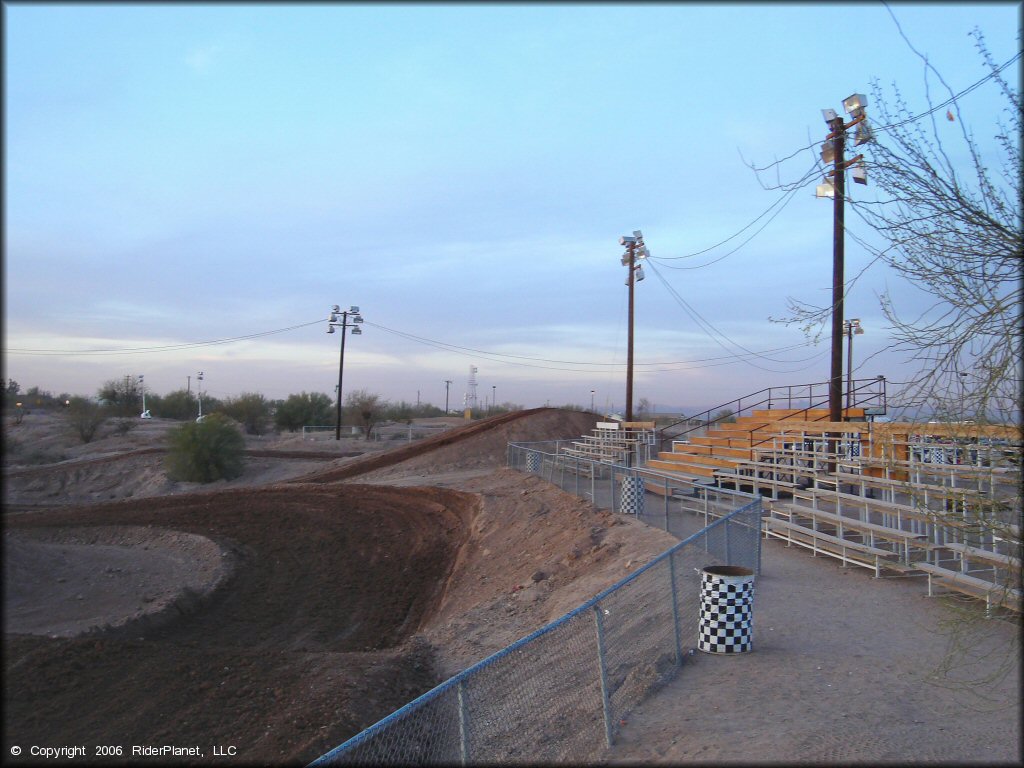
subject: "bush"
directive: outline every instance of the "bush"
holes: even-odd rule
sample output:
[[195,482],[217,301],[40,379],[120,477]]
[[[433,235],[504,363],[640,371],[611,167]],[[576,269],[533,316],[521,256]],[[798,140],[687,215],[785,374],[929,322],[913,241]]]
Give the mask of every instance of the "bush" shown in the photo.
[[300,395],[292,394],[283,402],[278,405],[275,417],[275,422],[278,428],[294,432],[305,426],[325,426],[336,422],[332,400],[327,394],[302,392]]
[[199,422],[187,423],[173,429],[169,435],[169,449],[167,457],[168,476],[173,480],[206,483],[222,479],[230,479],[241,475],[244,467],[244,437],[231,420],[220,414],[211,414]]
[[107,415],[106,410],[96,403],[84,397],[73,397],[70,401],[67,411],[67,417],[70,428],[80,439],[84,443],[88,443],[93,440],[100,426],[106,421]]
[[225,400],[222,407],[225,414],[242,424],[247,434],[260,436],[264,434],[269,426],[270,404],[261,393],[245,393],[235,398],[229,398]]

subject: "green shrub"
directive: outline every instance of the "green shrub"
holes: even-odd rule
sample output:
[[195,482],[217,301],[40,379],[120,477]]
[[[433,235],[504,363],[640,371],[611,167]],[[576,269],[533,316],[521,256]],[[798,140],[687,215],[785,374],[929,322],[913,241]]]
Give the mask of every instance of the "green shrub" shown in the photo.
[[244,467],[244,438],[232,421],[221,414],[212,414],[205,417],[202,422],[190,422],[175,428],[169,433],[169,449],[167,457],[168,476],[173,480],[206,483],[222,479],[230,479],[241,475]]
[[95,402],[83,397],[72,397],[66,411],[66,418],[71,431],[78,436],[82,443],[87,444],[95,438],[99,429],[107,419],[107,413],[105,409]]

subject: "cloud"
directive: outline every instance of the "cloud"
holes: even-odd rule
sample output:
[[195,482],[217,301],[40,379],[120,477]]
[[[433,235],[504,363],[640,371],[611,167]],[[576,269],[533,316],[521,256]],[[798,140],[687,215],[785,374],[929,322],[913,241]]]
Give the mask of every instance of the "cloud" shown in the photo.
[[224,50],[222,46],[218,44],[211,44],[205,46],[194,48],[185,56],[184,61],[186,65],[190,69],[197,74],[206,74],[220,57]]

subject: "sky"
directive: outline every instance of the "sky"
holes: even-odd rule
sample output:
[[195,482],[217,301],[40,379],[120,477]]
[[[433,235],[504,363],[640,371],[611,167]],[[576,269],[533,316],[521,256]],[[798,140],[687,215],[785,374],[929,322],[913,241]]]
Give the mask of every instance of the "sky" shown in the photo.
[[[165,393],[193,385],[202,370],[204,391],[220,399],[254,391],[276,399],[302,391],[334,394],[338,380],[340,334],[325,334],[332,305],[360,307],[363,334],[346,337],[343,390],[367,389],[389,400],[445,405],[461,410],[475,365],[478,402],[591,406],[607,412],[624,408],[628,312],[620,236],[641,230],[651,257],[636,288],[634,397],[665,411],[711,407],[771,386],[823,382],[829,378],[829,333],[814,346],[797,326],[773,321],[787,315],[787,298],[829,304],[832,274],[832,202],[814,197],[820,173],[789,197],[765,186],[802,179],[814,166],[827,131],[820,110],[841,109],[844,97],[896,84],[915,115],[946,96],[907,40],[960,92],[988,74],[969,33],[979,27],[995,62],[1002,64],[1020,51],[1019,3],[785,4],[86,4],[4,3],[4,377],[55,393],[94,394],[105,381],[144,374],[147,390]],[[910,374],[905,357],[884,351],[891,338],[877,298],[887,288],[912,312],[925,298],[877,262],[847,288],[846,317],[859,317],[866,333],[854,337],[854,376],[899,382]],[[957,100],[960,113],[983,148],[990,145],[1002,101],[990,81]],[[847,238],[846,278],[869,266],[870,252]],[[865,225],[848,214],[848,231],[870,241]],[[793,156],[769,172],[751,170]],[[1004,72],[1019,88],[1017,65]]]

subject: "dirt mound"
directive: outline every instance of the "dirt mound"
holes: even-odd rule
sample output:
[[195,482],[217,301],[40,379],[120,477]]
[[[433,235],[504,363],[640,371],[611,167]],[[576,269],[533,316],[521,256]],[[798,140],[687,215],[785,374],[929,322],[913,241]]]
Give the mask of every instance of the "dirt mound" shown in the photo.
[[501,466],[506,462],[507,443],[551,440],[577,437],[588,432],[595,425],[595,416],[589,413],[549,408],[538,408],[502,414],[475,422],[464,427],[456,428],[398,449],[347,463],[343,466],[296,478],[293,482],[331,483],[359,476],[363,479],[383,478],[397,474],[408,475],[424,470],[430,474],[459,469]]
[[[664,533],[596,509],[535,477],[503,469],[507,442],[577,436],[593,426],[592,415],[541,409],[475,423],[422,442],[353,462],[364,477],[381,475],[381,484],[331,482],[355,474],[345,465],[314,475],[317,481],[197,492],[5,515],[14,557],[10,581],[18,602],[43,605],[74,627],[75,613],[63,603],[95,601],[99,593],[53,591],[49,572],[26,562],[35,555],[54,557],[38,547],[64,547],[68,584],[75,565],[103,560],[103,567],[142,574],[123,559],[129,535],[168,536],[187,546],[204,541],[229,555],[235,570],[220,589],[161,624],[131,621],[118,631],[62,638],[15,633],[11,621],[5,634],[4,726],[23,743],[222,744],[236,744],[237,756],[222,761],[251,764],[304,764],[421,694],[455,670],[466,667],[583,601],[668,547],[674,540]],[[476,468],[460,489],[387,485],[430,473],[431,468]],[[94,560],[71,557],[72,547],[93,546]],[[130,547],[143,560],[158,551]],[[99,578],[90,564],[81,581]],[[195,564],[182,554],[185,572]]]

